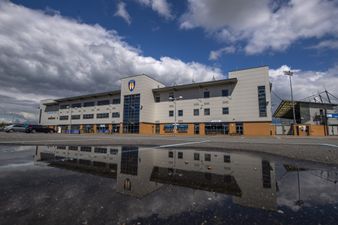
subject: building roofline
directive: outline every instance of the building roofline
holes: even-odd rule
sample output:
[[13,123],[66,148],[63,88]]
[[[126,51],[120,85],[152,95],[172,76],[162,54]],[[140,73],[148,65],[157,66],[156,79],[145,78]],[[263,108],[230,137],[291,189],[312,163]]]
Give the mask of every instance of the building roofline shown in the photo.
[[226,84],[230,84],[237,83],[237,78],[232,78],[228,79],[225,79],[213,81],[199,82],[198,83],[184,84],[180,85],[157,88],[153,89],[153,92],[160,92],[169,91],[174,90],[172,91],[178,90],[194,88],[198,88],[212,86]]
[[148,78],[153,80],[165,86],[163,83],[149,75],[145,74],[139,74],[135,75],[131,75],[121,78],[120,79],[120,80],[125,79],[132,78],[133,77],[144,76],[148,77]]
[[116,90],[112,91],[104,92],[99,93],[89,94],[77,96],[71,97],[69,97],[57,99],[53,100],[56,102],[63,102],[68,101],[79,100],[87,98],[95,98],[109,95],[113,95],[120,94],[121,92],[121,90]]
[[239,69],[228,71],[228,73],[237,72],[247,70],[257,69],[266,67],[269,68],[269,66],[267,65],[263,65],[261,66],[248,67],[240,69]]

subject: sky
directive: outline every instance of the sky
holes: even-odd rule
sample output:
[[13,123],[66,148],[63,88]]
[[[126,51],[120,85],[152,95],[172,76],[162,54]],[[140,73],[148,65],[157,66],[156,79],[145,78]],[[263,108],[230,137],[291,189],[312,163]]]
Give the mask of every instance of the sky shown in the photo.
[[331,93],[338,97],[338,0],[181,0],[102,0],[90,1],[72,0],[64,1],[42,0],[16,0],[12,1],[0,0],[0,120],[36,121],[38,116],[38,107],[41,100],[114,90],[119,88],[119,79],[126,76],[145,73],[168,85],[179,84],[216,79],[226,79],[229,71],[266,65],[270,68],[270,79],[273,89],[272,107],[277,106],[281,98],[290,100],[289,78],[283,75],[284,70],[294,70],[293,84],[295,99],[301,99],[327,89]]

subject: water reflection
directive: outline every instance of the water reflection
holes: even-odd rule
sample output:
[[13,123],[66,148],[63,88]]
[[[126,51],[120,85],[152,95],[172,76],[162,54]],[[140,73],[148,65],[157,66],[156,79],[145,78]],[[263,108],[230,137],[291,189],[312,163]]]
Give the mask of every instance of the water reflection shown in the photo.
[[275,163],[257,157],[236,153],[227,153],[208,151],[186,150],[177,150],[140,148],[135,146],[112,146],[106,147],[84,146],[39,146],[36,151],[35,159],[36,163],[45,162],[50,166],[83,172],[116,179],[117,183],[116,190],[117,192],[136,197],[141,198],[157,190],[166,184],[200,190],[227,195],[232,197],[232,201],[238,205],[257,208],[261,208],[269,210],[276,210],[276,193],[277,192]]

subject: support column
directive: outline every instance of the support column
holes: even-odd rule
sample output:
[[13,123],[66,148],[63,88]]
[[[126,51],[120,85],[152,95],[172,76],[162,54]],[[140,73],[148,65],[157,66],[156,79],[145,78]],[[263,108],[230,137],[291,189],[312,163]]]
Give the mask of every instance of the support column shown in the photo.
[[236,134],[236,123],[229,123],[229,133],[230,135],[235,134]]

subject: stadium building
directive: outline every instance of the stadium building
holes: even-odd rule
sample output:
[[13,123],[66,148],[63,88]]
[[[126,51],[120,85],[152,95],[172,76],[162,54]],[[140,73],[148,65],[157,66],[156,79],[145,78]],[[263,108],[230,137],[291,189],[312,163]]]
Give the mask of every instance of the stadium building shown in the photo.
[[268,66],[260,67],[229,72],[227,79],[171,86],[167,86],[145,74],[122,78],[120,90],[52,100],[41,100],[39,123],[55,128],[58,132],[65,133],[136,133],[148,135],[162,134],[189,135],[210,135],[214,134],[231,135],[273,135],[275,131],[272,124],[271,103],[271,85],[269,81]]

